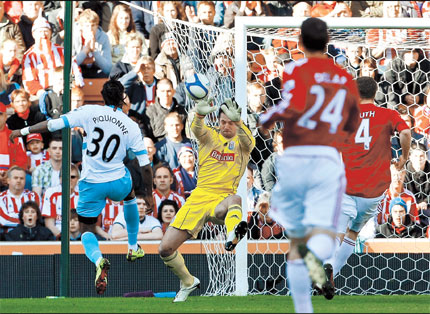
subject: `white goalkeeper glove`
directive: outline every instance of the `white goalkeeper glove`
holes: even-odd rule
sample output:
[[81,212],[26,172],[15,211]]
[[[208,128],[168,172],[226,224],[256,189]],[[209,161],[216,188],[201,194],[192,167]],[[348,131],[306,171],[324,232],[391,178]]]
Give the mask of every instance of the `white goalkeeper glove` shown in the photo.
[[229,98],[225,100],[223,105],[221,106],[221,110],[226,114],[229,119],[234,122],[238,122],[241,118],[241,109],[236,102],[236,101],[230,98]]
[[217,110],[217,107],[215,106],[211,106],[212,103],[214,99],[212,97],[208,99],[206,99],[196,100],[195,103],[196,103],[195,107],[195,111],[200,115],[204,116],[213,112]]

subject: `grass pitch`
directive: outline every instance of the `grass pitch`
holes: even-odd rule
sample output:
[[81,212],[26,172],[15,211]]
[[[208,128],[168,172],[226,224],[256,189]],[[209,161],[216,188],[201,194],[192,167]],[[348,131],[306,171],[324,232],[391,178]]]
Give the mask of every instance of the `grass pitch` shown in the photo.
[[[291,297],[282,296],[257,295],[242,297],[190,297],[185,303],[172,303],[172,298],[127,298],[123,297],[113,298],[99,298],[31,299],[0,299],[0,313],[7,313],[293,313],[294,309]],[[393,295],[391,296],[337,296],[331,301],[325,300],[323,296],[312,297],[315,313],[430,313],[430,295]]]

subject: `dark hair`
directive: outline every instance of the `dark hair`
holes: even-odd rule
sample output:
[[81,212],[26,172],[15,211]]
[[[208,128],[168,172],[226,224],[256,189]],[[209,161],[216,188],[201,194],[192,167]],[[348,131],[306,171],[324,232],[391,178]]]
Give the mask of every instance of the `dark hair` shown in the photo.
[[365,99],[372,99],[375,97],[378,87],[378,86],[376,82],[373,78],[369,77],[358,77],[356,81],[360,96],[360,98]]
[[176,214],[179,210],[179,207],[176,201],[167,199],[164,199],[160,204],[158,208],[157,219],[161,222],[159,223],[163,223],[162,218],[162,208],[166,205],[172,205],[174,208]]
[[73,219],[78,219],[78,217],[77,210],[75,208],[71,208],[73,209],[70,209],[70,220]]
[[310,51],[325,51],[326,45],[328,43],[329,39],[326,22],[318,18],[311,17],[307,19],[302,23],[301,28],[301,32],[300,36],[303,44],[306,49]]
[[418,140],[413,139],[411,143],[411,151],[414,150],[419,149],[425,152],[427,151],[427,149],[424,143],[420,142],[416,141]]
[[104,83],[101,93],[105,102],[107,105],[111,105],[115,107],[121,107],[124,103],[124,87],[121,82],[112,78],[110,79]]
[[40,222],[41,214],[39,206],[35,201],[28,201],[24,203],[23,203],[19,212],[19,218],[20,224],[24,224],[23,219],[23,214],[24,210],[28,208],[32,208],[36,210],[37,215],[37,219],[36,224],[39,224]]

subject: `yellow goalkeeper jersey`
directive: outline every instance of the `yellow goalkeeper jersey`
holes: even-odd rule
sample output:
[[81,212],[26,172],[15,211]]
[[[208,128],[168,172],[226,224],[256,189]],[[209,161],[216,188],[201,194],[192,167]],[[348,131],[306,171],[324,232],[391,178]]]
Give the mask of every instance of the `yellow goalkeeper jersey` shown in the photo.
[[238,127],[237,135],[230,139],[223,137],[217,129],[205,125],[204,119],[198,118],[196,114],[191,125],[191,129],[198,141],[199,145],[198,152],[199,164],[197,185],[196,189],[217,193],[229,193],[236,194],[237,188],[249,161],[251,151],[255,146],[255,141],[249,129],[241,121]]

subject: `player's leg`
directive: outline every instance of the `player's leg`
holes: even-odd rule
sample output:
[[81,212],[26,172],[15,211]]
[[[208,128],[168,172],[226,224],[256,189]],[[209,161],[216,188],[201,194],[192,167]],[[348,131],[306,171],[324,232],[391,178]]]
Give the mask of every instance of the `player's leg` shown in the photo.
[[119,201],[124,200],[124,215],[128,237],[128,251],[126,257],[128,261],[132,262],[144,256],[144,250],[137,244],[137,239],[139,228],[139,216],[136,198],[132,186],[131,176],[127,168],[126,173],[124,177],[109,183],[108,192],[108,197],[115,201]]
[[191,275],[185,264],[184,258],[178,250],[179,247],[192,236],[185,230],[180,230],[173,227],[169,227],[162,239],[159,248],[159,254],[164,263],[180,280],[181,288],[177,294],[173,302],[181,302],[185,301],[190,293],[200,286],[200,281],[195,277]]
[[83,217],[78,214],[78,219],[80,223],[81,241],[85,251],[85,253],[89,260],[95,264],[96,268],[95,286],[98,294],[103,294],[105,291],[108,283],[107,278],[107,273],[110,267],[110,263],[105,257],[104,259],[100,250],[98,241],[95,235],[96,231],[95,230],[97,219],[97,217]]
[[104,183],[100,184],[89,183],[82,180],[79,184],[80,195],[77,207],[78,219],[80,223],[81,241],[85,251],[86,256],[96,265],[96,278],[95,280],[96,290],[98,294],[103,294],[106,289],[107,283],[107,275],[110,265],[109,261],[103,257],[99,247],[98,241],[95,235],[95,228],[98,217],[105,205],[105,190]]
[[382,198],[382,196],[374,198],[365,198],[355,197],[357,215],[351,221],[351,225],[346,231],[345,236],[341,245],[337,249],[335,254],[335,258],[332,264],[333,268],[333,276],[336,276],[344,265],[345,265],[349,257],[354,253],[355,249],[356,240],[360,231],[364,226],[370,218],[371,219],[376,213],[378,204]]
[[248,228],[246,222],[242,220],[242,205],[241,207],[242,200],[240,196],[236,195],[229,195],[216,206],[215,211],[215,216],[218,220],[223,221],[226,226],[227,232],[227,240],[225,244],[225,249],[228,251],[233,251],[237,244],[247,233]]

